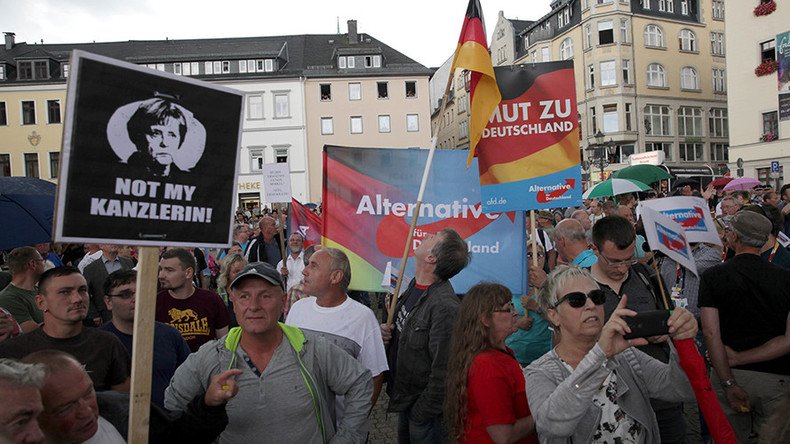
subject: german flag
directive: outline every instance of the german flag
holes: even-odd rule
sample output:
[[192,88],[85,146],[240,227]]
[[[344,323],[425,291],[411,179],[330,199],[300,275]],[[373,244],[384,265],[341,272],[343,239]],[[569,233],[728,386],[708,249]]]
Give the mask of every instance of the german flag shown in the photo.
[[470,70],[470,119],[469,123],[470,139],[470,150],[467,162],[467,168],[471,163],[472,159],[475,155],[475,149],[487,124],[494,110],[498,105],[501,99],[501,95],[497,85],[490,55],[488,51],[482,11],[479,0],[470,0],[450,72],[451,77],[457,68]]

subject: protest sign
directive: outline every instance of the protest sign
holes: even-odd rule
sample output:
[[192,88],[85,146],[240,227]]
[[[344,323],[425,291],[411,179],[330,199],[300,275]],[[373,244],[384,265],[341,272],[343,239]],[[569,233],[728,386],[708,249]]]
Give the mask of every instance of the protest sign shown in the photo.
[[230,244],[241,128],[242,93],[227,88],[75,50],[71,63],[64,128],[62,163],[56,209],[55,240],[61,242],[107,242],[141,245],[205,246],[226,247]]
[[[389,260],[397,270],[400,265],[415,206],[414,202],[428,151],[413,149],[381,149],[326,146],[324,154],[323,244],[341,249],[347,253],[352,265],[352,290],[381,291],[382,276]],[[467,242],[472,252],[472,263],[451,281],[456,292],[462,293],[481,280],[498,281],[515,292],[522,293],[524,277],[524,256],[525,235],[523,213],[483,213],[477,175],[475,168],[466,169],[466,153],[460,150],[435,151],[435,160],[419,213],[421,223],[414,230],[409,256],[425,237],[447,227],[455,229]],[[414,276],[414,259],[408,259],[406,273]]]
[[642,213],[642,218],[647,240],[652,250],[659,251],[665,254],[679,264],[691,271],[697,276],[696,266],[687,237],[686,233],[680,224],[660,212],[648,207],[644,207]]
[[676,196],[664,198],[645,200],[639,203],[639,213],[644,217],[643,212],[645,208],[650,208],[663,214],[681,225],[691,243],[701,242],[722,245],[712,217],[704,198],[684,196]]
[[290,203],[292,198],[289,165],[286,163],[273,163],[271,164],[264,164],[262,170],[265,200],[269,203]]
[[573,65],[572,61],[542,63],[494,68],[502,99],[484,130],[478,146],[478,157],[483,211],[536,210],[580,205],[582,197],[578,118]]

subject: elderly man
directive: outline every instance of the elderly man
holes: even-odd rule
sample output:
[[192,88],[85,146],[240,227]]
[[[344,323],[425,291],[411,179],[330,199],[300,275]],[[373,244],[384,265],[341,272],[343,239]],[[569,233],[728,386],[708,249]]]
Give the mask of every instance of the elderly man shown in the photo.
[[304,270],[304,292],[312,296],[296,302],[290,309],[286,323],[304,329],[325,333],[327,338],[345,350],[369,370],[373,376],[373,393],[371,405],[375,405],[382,386],[384,372],[388,370],[387,358],[377,320],[371,309],[352,299],[346,294],[351,280],[351,268],[347,255],[340,250],[333,248],[323,248],[313,254]]
[[46,375],[43,367],[39,365],[25,364],[9,359],[0,359],[0,399],[4,400],[0,404],[0,433],[4,433],[14,440],[13,442],[21,444],[36,444],[44,442],[44,437],[37,420],[43,409],[41,398],[39,391],[43,384]]
[[44,261],[40,253],[34,247],[19,247],[10,252],[7,262],[12,275],[12,279],[10,284],[0,292],[0,308],[6,309],[18,323],[23,332],[28,332],[37,328],[44,319],[41,311],[36,305],[35,299],[37,282],[44,271]]
[[288,240],[288,244],[290,252],[287,256],[285,265],[282,260],[275,267],[283,276],[287,278],[286,291],[288,292],[302,280],[302,272],[305,267],[304,255],[303,253],[304,237],[299,233],[292,233]]
[[270,216],[264,216],[259,220],[260,234],[251,240],[246,252],[246,257],[249,263],[260,261],[266,262],[275,267],[282,258],[280,237],[277,233],[277,225],[275,219]]
[[[247,265],[230,284],[230,297],[240,327],[235,327],[223,338],[207,344],[190,356],[176,372],[166,392],[165,405],[169,410],[183,410],[190,399],[204,388],[209,377],[227,369],[237,368],[242,371],[236,378],[239,388],[239,394],[227,403],[228,425],[219,438],[218,443],[261,442],[293,442],[306,443],[339,442],[365,442],[368,426],[368,414],[372,392],[371,373],[351,356],[315,333],[279,323],[285,299],[280,273],[267,263],[258,262]],[[342,419],[335,422],[334,401],[336,395],[344,395],[345,411]]]
[[36,297],[36,303],[44,313],[44,322],[40,328],[0,343],[0,357],[19,359],[30,353],[41,350],[54,349],[66,352],[74,356],[89,372],[96,390],[107,390],[128,391],[129,385],[130,357],[119,340],[111,334],[94,328],[83,327],[83,323],[88,311],[88,295],[87,284],[84,278],[75,267],[56,267],[42,274],[39,284],[39,293]]
[[597,261],[597,257],[593,251],[589,247],[585,231],[581,223],[574,219],[566,219],[559,222],[554,232],[554,244],[561,259],[566,263],[576,265],[585,268],[590,268]]
[[112,318],[111,314],[104,302],[104,283],[108,275],[117,270],[128,270],[134,268],[133,260],[119,255],[121,245],[100,244],[100,248],[102,252],[102,256],[85,267],[84,275],[87,282],[91,301],[88,319],[92,321],[93,326],[99,326]]
[[449,280],[467,266],[471,258],[466,241],[455,231],[448,228],[423,239],[414,251],[415,277],[398,299],[395,309],[395,326],[385,324],[381,326],[383,339],[388,347],[389,373],[387,391],[390,397],[389,411],[399,413],[398,436],[399,442],[426,443],[440,443],[445,441],[447,435],[443,428],[442,411],[444,400],[449,346],[452,332],[460,303]]
[[720,382],[717,392],[724,411],[741,443],[751,443],[750,430],[760,430],[760,424],[772,413],[783,393],[787,391],[787,382],[790,375],[790,272],[760,258],[760,249],[765,243],[772,228],[771,222],[764,216],[751,211],[742,211],[734,216],[725,234],[728,244],[736,251],[733,258],[704,272],[701,277],[699,295],[703,332],[713,366]]
[[174,327],[182,334],[192,352],[197,351],[203,344],[226,334],[230,321],[227,309],[220,296],[212,291],[195,287],[192,282],[196,268],[196,261],[190,252],[181,248],[173,248],[164,252],[160,258],[158,279],[162,290],[157,294],[156,311],[156,320]]

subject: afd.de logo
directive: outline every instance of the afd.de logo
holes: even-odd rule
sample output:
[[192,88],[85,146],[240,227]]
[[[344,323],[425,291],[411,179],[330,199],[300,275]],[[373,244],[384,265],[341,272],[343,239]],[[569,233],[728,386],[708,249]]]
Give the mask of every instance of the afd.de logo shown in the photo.
[[685,258],[688,259],[687,243],[685,237],[681,234],[670,229],[656,222],[656,230],[659,242],[669,249],[681,255]]
[[687,208],[666,210],[662,210],[661,213],[669,217],[679,224],[684,230],[702,232],[708,231],[705,221],[705,209],[695,206],[692,208]]

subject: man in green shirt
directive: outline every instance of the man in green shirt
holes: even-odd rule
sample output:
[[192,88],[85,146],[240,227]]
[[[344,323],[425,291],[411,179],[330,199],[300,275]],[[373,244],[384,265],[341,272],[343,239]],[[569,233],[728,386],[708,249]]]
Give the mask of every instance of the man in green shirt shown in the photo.
[[43,314],[35,303],[36,285],[41,275],[44,271],[44,260],[40,254],[35,248],[27,246],[13,249],[8,257],[8,264],[12,277],[11,283],[0,292],[0,306],[8,311],[14,318],[20,326],[23,332],[28,332],[36,329],[43,320]]

